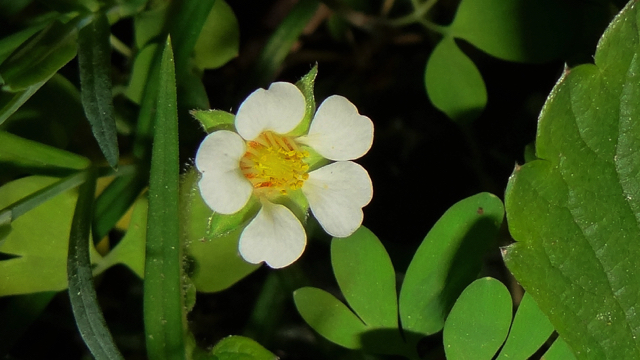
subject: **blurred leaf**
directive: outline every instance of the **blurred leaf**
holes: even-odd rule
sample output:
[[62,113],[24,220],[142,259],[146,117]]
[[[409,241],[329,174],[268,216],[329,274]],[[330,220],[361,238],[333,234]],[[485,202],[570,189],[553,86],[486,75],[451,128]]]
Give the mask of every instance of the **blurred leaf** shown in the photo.
[[53,10],[63,13],[77,11],[84,11],[95,12],[100,9],[100,3],[96,0],[37,0],[39,2]]
[[9,56],[0,66],[0,80],[4,82],[3,90],[13,92],[21,91],[47,80],[63,66],[76,56],[76,45],[77,27],[82,18],[78,16],[64,24],[57,20],[27,41]]
[[238,252],[238,243],[240,234],[243,228],[238,228],[238,222],[234,228],[231,223],[226,223],[224,232],[212,230],[220,235],[213,238],[208,234],[212,232],[211,227],[216,223],[211,223],[212,211],[204,202],[200,195],[197,185],[198,175],[193,167],[183,175],[180,192],[181,222],[184,227],[182,233],[186,237],[184,241],[187,253],[193,260],[193,268],[190,276],[197,290],[203,292],[216,292],[226,289],[256,270],[261,265],[248,263],[241,258]]
[[503,249],[503,255],[507,266],[548,317],[558,332],[580,359],[631,359],[640,357],[640,318],[635,316],[640,286],[640,248],[632,245],[640,236],[640,203],[637,198],[640,191],[640,159],[637,155],[640,150],[640,104],[637,100],[640,96],[640,42],[637,3],[631,2],[612,23],[601,39],[595,55],[595,64],[586,64],[568,70],[552,90],[540,117],[536,142],[536,154],[539,159],[516,168],[509,182],[505,197],[510,232],[517,242]]
[[416,252],[406,272],[399,298],[400,320],[404,331],[420,334],[424,336],[436,333],[442,329],[449,310],[465,287],[475,279],[480,270],[483,256],[494,241],[503,219],[504,210],[501,200],[490,193],[480,193],[454,204],[438,221],[429,232]]
[[511,321],[512,303],[510,293],[502,283],[495,279],[487,277],[475,281],[467,287],[459,297],[447,318],[444,328],[443,337],[446,356],[448,360],[466,359],[483,360],[491,360],[506,338]]
[[0,131],[0,165],[15,167],[31,171],[40,172],[54,171],[62,169],[71,170],[80,170],[90,166],[90,161],[84,157],[40,143],[21,138],[6,132]]
[[109,165],[113,168],[117,168],[119,155],[112,96],[111,69],[111,50],[109,40],[111,34],[109,22],[104,14],[96,14],[91,22],[81,29],[78,36],[78,60],[81,85],[82,104],[96,140]]
[[238,55],[239,47],[239,29],[237,20],[232,10],[226,2],[222,0],[216,0],[204,24],[194,48],[194,59],[197,67],[204,69],[214,69],[220,67]]
[[33,35],[44,28],[48,24],[44,23],[39,23],[34,25],[33,25],[0,39],[0,64],[10,56],[13,51],[26,41]]
[[[67,288],[67,276],[66,263],[71,221],[77,197],[76,190],[70,190],[54,197],[12,222],[12,230],[0,245],[0,253],[16,256],[10,259],[0,261],[0,296],[12,295],[48,291],[59,291]],[[58,178],[35,176],[31,176],[10,182],[0,187],[0,209],[23,198],[56,182]],[[92,259],[99,260],[99,255],[92,249]]]
[[311,287],[304,287],[297,290],[293,293],[295,305],[302,318],[316,331],[325,338],[341,346],[351,349],[359,349],[363,347],[361,340],[361,335],[367,331],[368,327],[345,305],[332,295],[323,290]]
[[425,72],[425,84],[428,95],[434,106],[445,113],[448,117],[457,122],[465,123],[475,120],[485,108],[487,101],[487,94],[484,82],[480,73],[474,64],[458,47],[452,37],[445,37],[436,47],[429,58]]
[[543,62],[555,59],[563,55],[575,39],[575,30],[577,26],[576,5],[569,2],[550,0],[462,0],[450,29],[452,36],[464,39],[480,49],[496,57],[510,61],[523,62]]
[[306,104],[304,117],[297,127],[289,133],[292,136],[306,135],[308,132],[310,124],[315,114],[316,108],[314,93],[315,80],[318,70],[318,66],[316,63],[309,72],[300,79],[296,84],[304,96]]
[[546,316],[542,312],[529,294],[525,293],[518,308],[506,342],[499,355],[496,360],[525,360],[530,358],[549,338],[553,332],[553,327]]
[[143,94],[145,90],[146,82],[150,67],[151,67],[154,55],[159,45],[154,43],[152,43],[139,50],[135,56],[129,83],[125,92],[126,96],[132,101],[138,104],[141,103]]
[[300,0],[293,8],[271,36],[260,55],[254,69],[254,81],[258,86],[263,87],[269,84],[275,77],[277,72],[294,44],[298,39],[306,26],[318,9],[320,4],[318,0]]
[[56,294],[56,292],[41,292],[32,294],[13,296],[6,300],[6,304],[0,313],[0,319],[3,319],[0,323],[0,339],[3,339],[0,343],[0,357],[5,358],[9,358],[8,353],[14,345],[27,330],[32,323],[39,317]]
[[93,282],[92,265],[90,258],[91,240],[90,242],[92,211],[95,189],[95,175],[93,171],[85,171],[86,178],[83,184],[79,186],[79,192],[71,225],[70,232],[67,265],[68,293],[75,320],[81,336],[94,357],[98,360],[107,359],[123,359],[116,346],[110,333],[99,305]]
[[239,355],[246,355],[246,360],[276,360],[279,358],[267,350],[258,343],[251,339],[240,336],[231,336],[226,338],[225,338],[216,344],[212,350],[212,354],[216,356],[220,360],[237,360]]
[[122,264],[127,266],[140,278],[144,277],[145,256],[146,228],[148,208],[148,202],[146,194],[138,198],[134,204],[130,222],[126,233],[124,236],[112,250],[104,256],[94,269],[94,274],[98,274],[117,264]]
[[331,260],[335,276],[342,293],[350,307],[364,323],[371,327],[384,327],[394,329],[398,327],[398,317],[395,272],[389,256],[380,241],[371,231],[364,227],[360,227],[355,233],[346,238],[333,238],[331,245]]
[[235,130],[235,115],[221,110],[193,110],[189,112],[193,117],[199,121],[205,132],[210,133],[217,130],[222,129]]
[[186,327],[184,311],[184,299],[182,289],[182,247],[179,236],[179,213],[178,209],[179,173],[177,106],[174,63],[170,38],[165,45],[158,77],[159,83],[155,117],[155,131],[151,161],[149,192],[144,291],[144,321],[148,356],[152,359],[186,359],[184,334]]
[[562,338],[558,337],[547,351],[541,358],[541,360],[573,360],[577,358],[575,356],[567,344]]
[[40,82],[32,85],[20,91],[11,93],[11,92],[0,91],[0,126],[13,114],[32,96],[49,80],[48,78]]

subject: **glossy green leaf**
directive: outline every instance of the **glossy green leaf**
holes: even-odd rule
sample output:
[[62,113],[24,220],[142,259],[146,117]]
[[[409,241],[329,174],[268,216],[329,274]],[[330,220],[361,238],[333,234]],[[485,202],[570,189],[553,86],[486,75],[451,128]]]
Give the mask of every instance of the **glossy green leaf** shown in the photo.
[[[0,252],[13,257],[9,259],[0,261],[0,296],[23,294],[46,291],[59,291],[67,288],[66,266],[67,252],[71,222],[78,193],[74,190],[69,190],[54,197],[29,211],[11,223],[11,231],[0,245]],[[0,208],[3,208],[58,181],[58,178],[35,176],[31,176],[10,182],[0,187]],[[92,260],[97,261],[100,257],[92,249]]]
[[502,283],[495,279],[488,277],[477,280],[467,287],[459,297],[447,318],[444,328],[443,337],[446,356],[448,360],[470,359],[477,360],[491,360],[506,338],[511,321],[512,311],[512,303],[510,293]]
[[509,269],[532,297],[579,359],[631,359],[640,357],[640,318],[634,316],[640,290],[640,248],[631,245],[640,235],[639,169],[640,125],[637,120],[640,114],[640,61],[639,13],[636,2],[631,2],[614,20],[600,41],[595,57],[595,64],[585,64],[566,71],[551,93],[540,117],[536,142],[537,159],[515,169],[506,192],[506,205],[510,232],[517,242],[503,250],[504,259]]
[[258,86],[266,86],[273,80],[286,57],[308,23],[316,12],[320,4],[318,0],[302,0],[297,3],[271,36],[264,48],[258,59],[254,70],[256,82]]
[[541,358],[541,360],[572,360],[577,359],[573,353],[570,348],[567,344],[562,338],[558,337],[547,351]]
[[525,293],[518,308],[506,342],[499,355],[496,360],[527,360],[545,343],[554,331],[553,327],[546,316],[542,312],[529,294]]
[[193,261],[190,276],[199,292],[214,292],[221,291],[229,287],[259,268],[259,264],[251,264],[243,260],[238,253],[238,243],[240,234],[243,229],[238,227],[241,223],[226,223],[222,232],[218,229],[219,236],[212,237],[211,223],[212,211],[204,202],[197,187],[198,174],[193,168],[186,172],[181,182],[180,199],[183,229],[182,233],[185,237],[186,251]]
[[197,66],[202,69],[213,69],[218,68],[237,56],[239,51],[239,29],[237,20],[231,8],[224,0],[216,0],[204,24],[194,48],[194,60]]
[[576,6],[564,1],[548,0],[462,0],[450,29],[453,36],[464,39],[480,49],[496,57],[510,61],[525,62],[542,62],[551,60],[561,56],[574,39],[577,23]]
[[279,358],[255,341],[249,338],[241,336],[229,336],[219,341],[212,350],[212,355],[214,355],[216,360],[238,360],[242,359],[251,360],[276,360]]
[[111,50],[109,40],[111,34],[109,23],[105,14],[96,14],[92,21],[81,29],[78,36],[78,59],[81,87],[82,102],[86,116],[91,126],[93,134],[101,150],[110,166],[117,169],[119,153],[112,95],[111,68]]
[[503,218],[504,210],[501,200],[490,193],[480,193],[454,204],[438,221],[429,232],[416,252],[407,270],[400,293],[399,300],[400,318],[403,330],[426,336],[442,330],[446,316],[460,294],[477,276],[481,267],[483,255],[494,242]]
[[154,123],[155,127],[150,174],[144,289],[144,321],[148,356],[153,359],[186,359],[184,333],[186,327],[184,311],[184,300],[182,290],[182,246],[180,241],[178,200],[179,182],[179,158],[176,87],[173,55],[170,40],[167,40],[158,75],[159,85]]
[[146,228],[148,208],[148,201],[146,194],[139,197],[135,202],[129,225],[126,234],[110,252],[106,254],[100,262],[94,267],[94,274],[100,274],[108,268],[117,264],[121,264],[125,265],[135,273],[140,278],[144,278],[145,254],[145,248],[147,228]]
[[384,327],[394,329],[398,327],[398,317],[395,272],[389,256],[380,241],[371,231],[364,227],[360,227],[355,233],[346,238],[333,238],[331,245],[331,260],[335,276],[342,293],[349,305],[364,323],[371,327]]
[[484,82],[480,73],[475,65],[458,47],[452,37],[445,37],[436,47],[429,58],[425,72],[425,84],[428,95],[434,106],[445,113],[448,117],[457,122],[470,122],[480,115],[487,103],[487,94]]
[[76,55],[77,24],[82,20],[79,16],[64,24],[57,20],[30,39],[15,51],[0,66],[0,77],[4,84],[3,91],[19,92],[48,79]]
[[367,331],[368,327],[345,305],[332,295],[325,291],[320,289],[309,287],[304,287],[295,291],[293,295],[295,304],[298,311],[304,320],[316,331],[321,335],[331,341],[337,344],[350,349],[359,349],[363,347],[361,340],[361,335]]
[[298,126],[290,132],[290,136],[295,136],[306,135],[308,132],[310,124],[315,114],[316,106],[314,92],[315,80],[318,71],[318,67],[316,63],[309,72],[300,79],[296,84],[304,96],[305,100],[305,113],[304,117]]
[[6,132],[0,131],[0,165],[15,167],[36,172],[54,172],[58,170],[78,170],[86,168],[90,165],[90,161],[84,157],[30,140],[24,139]]
[[124,359],[118,350],[110,333],[99,305],[93,281],[92,266],[90,258],[92,209],[95,190],[95,174],[91,171],[85,171],[86,177],[85,182],[79,187],[78,196],[72,221],[70,232],[67,265],[67,273],[69,298],[79,332],[94,358],[98,360]]
[[193,117],[199,121],[206,133],[210,133],[217,130],[224,129],[231,130],[235,131],[235,115],[221,110],[193,110],[189,112]]

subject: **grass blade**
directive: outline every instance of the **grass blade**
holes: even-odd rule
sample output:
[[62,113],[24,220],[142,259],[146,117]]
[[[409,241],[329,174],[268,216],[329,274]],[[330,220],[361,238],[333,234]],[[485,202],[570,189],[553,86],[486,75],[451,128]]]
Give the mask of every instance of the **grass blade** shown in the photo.
[[81,97],[84,110],[95,138],[107,161],[113,168],[117,168],[119,154],[116,131],[112,94],[110,45],[109,41],[110,31],[109,22],[104,14],[98,13],[93,20],[79,31],[78,44],[78,58],[81,87]]
[[184,309],[182,291],[182,251],[179,239],[179,215],[178,206],[179,168],[178,145],[177,105],[175,75],[170,40],[165,45],[160,68],[158,95],[156,105],[157,109],[155,117],[155,133],[152,151],[150,177],[144,291],[144,318],[148,356],[150,360],[167,359],[185,359],[185,342],[184,335],[186,319],[183,313]]
[[74,315],[80,334],[94,357],[99,360],[104,359],[123,359],[116,346],[108,329],[97,301],[97,297],[93,282],[89,242],[95,186],[95,173],[90,169],[84,172],[87,176],[84,183],[79,187],[79,193],[71,228],[67,265],[69,288],[69,295]]

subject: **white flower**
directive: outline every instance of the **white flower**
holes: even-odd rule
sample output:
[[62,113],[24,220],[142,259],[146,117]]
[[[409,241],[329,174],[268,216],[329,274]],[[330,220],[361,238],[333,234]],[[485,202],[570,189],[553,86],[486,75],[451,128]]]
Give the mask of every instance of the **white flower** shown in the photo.
[[[209,134],[203,141],[196,155],[196,166],[202,175],[199,186],[203,199],[213,211],[223,214],[232,214],[241,210],[253,195],[260,200],[262,207],[240,235],[239,248],[241,256],[250,263],[266,262],[272,268],[286,267],[300,257],[306,245],[306,234],[300,221],[289,208],[279,203],[282,197],[301,191],[306,198],[312,213],[327,233],[337,237],[348,237],[361,225],[363,217],[362,208],[371,201],[373,190],[369,175],[363,167],[351,161],[362,156],[370,149],[373,139],[373,124],[368,117],[360,115],[354,105],[345,98],[337,95],[329,97],[319,106],[305,136],[294,136],[290,134],[303,121],[306,105],[304,94],[292,83],[276,82],[267,89],[257,89],[240,105],[235,120],[236,132],[221,130]],[[309,172],[310,151],[334,162]]]

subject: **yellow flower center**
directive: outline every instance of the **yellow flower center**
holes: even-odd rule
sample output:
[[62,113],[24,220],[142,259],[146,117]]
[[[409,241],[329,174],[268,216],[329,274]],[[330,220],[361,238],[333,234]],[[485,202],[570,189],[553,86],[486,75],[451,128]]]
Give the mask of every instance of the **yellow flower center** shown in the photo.
[[308,152],[300,149],[293,139],[267,131],[262,133],[255,140],[247,142],[247,150],[240,162],[240,167],[245,177],[252,183],[255,190],[267,194],[275,190],[284,195],[290,190],[300,189],[309,176],[307,172],[310,167],[303,160],[309,156]]

